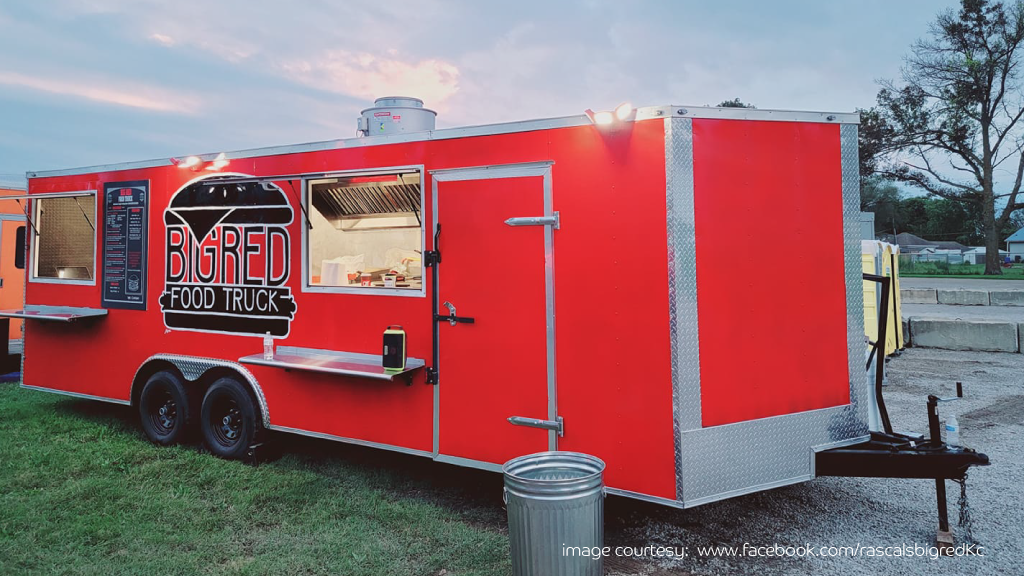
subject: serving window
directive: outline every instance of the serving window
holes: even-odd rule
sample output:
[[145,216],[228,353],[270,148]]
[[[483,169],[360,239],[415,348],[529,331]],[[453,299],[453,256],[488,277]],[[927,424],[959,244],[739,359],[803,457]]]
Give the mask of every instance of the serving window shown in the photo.
[[60,282],[93,284],[95,280],[96,195],[84,195],[33,199],[35,206],[32,278]]
[[418,171],[402,171],[385,174],[351,175],[308,180],[306,204],[310,226],[306,233],[307,277],[309,287],[346,291],[354,289],[408,292],[421,292],[423,285],[423,271],[422,262],[423,238],[421,176]]

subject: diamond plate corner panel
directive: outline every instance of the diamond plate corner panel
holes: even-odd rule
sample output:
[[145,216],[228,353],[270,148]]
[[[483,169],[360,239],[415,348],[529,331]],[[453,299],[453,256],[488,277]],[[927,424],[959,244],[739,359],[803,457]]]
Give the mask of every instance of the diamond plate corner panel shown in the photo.
[[[686,339],[680,337],[678,323],[685,320],[682,310],[688,310],[677,289],[673,294],[673,381],[676,391],[677,424],[687,422],[696,415],[697,427],[680,426],[677,431],[679,496],[685,507],[693,506],[743,494],[808,480],[814,477],[814,452],[820,449],[854,443],[867,437],[867,395],[869,391],[858,359],[863,357],[863,322],[859,227],[859,185],[856,125],[840,125],[841,172],[844,227],[844,268],[847,303],[848,353],[851,404],[707,428],[699,428],[699,380],[691,383],[689,377],[700,377],[680,363],[690,359],[696,363],[696,317],[693,322],[693,352],[691,357]],[[672,270],[678,284],[679,262],[673,262]],[[689,398],[698,404],[696,413],[686,403]],[[691,159],[690,206],[692,216],[692,163]],[[692,132],[688,132],[690,150],[692,160]],[[680,146],[673,140],[673,148]]]
[[667,238],[668,258],[670,339],[673,400],[673,433],[675,441],[675,467],[678,499],[683,500],[681,431],[701,428],[701,419],[695,240],[692,119],[686,118],[671,118],[665,121]]
[[865,385],[862,357],[865,349],[862,275],[860,227],[860,185],[858,139],[858,124],[841,124],[840,132],[844,234],[845,244],[845,263],[847,306],[848,352],[851,403],[856,407],[856,419],[867,426],[870,389]]

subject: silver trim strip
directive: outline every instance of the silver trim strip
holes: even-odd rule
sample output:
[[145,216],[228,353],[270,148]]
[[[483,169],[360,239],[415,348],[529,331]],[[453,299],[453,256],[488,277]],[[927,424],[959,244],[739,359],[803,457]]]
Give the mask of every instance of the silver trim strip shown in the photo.
[[[844,124],[859,124],[860,120],[859,113],[824,112],[742,108],[734,107],[713,107],[671,106],[671,115],[675,117],[681,117],[707,119],[773,121],[821,123]],[[638,121],[642,117],[638,114]]]
[[435,455],[434,461],[442,463],[449,464],[495,472],[502,473],[502,465],[459,457],[440,455]]
[[266,425],[266,429],[278,432],[288,433],[315,438],[340,442],[348,444],[372,448],[382,449],[405,454],[428,457],[433,456],[430,452],[386,444],[323,433],[288,427],[273,425]]
[[628,498],[668,506],[675,508],[681,509],[685,508],[682,502],[661,497],[653,496],[632,491],[607,487],[605,489],[606,494]]
[[131,405],[131,401],[98,396],[55,389],[21,383],[20,387],[28,389],[53,393],[77,398],[100,401],[122,405]]
[[[569,116],[444,129],[413,133],[322,141],[289,145],[238,150],[224,153],[228,160],[251,158],[265,156],[413,142],[505,134],[591,125],[591,121],[584,114]],[[636,111],[635,122],[675,115],[697,118],[711,118],[803,122],[859,123],[859,114],[758,109],[722,108],[699,106],[662,106],[639,107]],[[30,179],[138,169],[174,165],[168,158],[70,168],[71,169],[32,171],[26,172],[26,178]],[[220,152],[195,154],[204,162],[213,161]]]

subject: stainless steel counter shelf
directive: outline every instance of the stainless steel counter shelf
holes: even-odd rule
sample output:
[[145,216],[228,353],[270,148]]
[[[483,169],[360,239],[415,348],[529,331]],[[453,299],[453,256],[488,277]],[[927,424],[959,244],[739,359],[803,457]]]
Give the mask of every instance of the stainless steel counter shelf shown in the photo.
[[23,309],[13,310],[0,310],[0,317],[68,323],[84,319],[104,317],[109,313],[106,309],[79,307],[43,305],[26,305]]
[[263,354],[255,354],[239,358],[239,363],[272,367],[284,369],[315,372],[345,376],[392,381],[398,379],[410,382],[414,372],[426,366],[424,360],[415,358],[407,358],[406,368],[400,371],[386,370],[382,365],[382,357],[378,355],[296,347],[280,346],[275,351],[274,357],[270,360],[264,359]]

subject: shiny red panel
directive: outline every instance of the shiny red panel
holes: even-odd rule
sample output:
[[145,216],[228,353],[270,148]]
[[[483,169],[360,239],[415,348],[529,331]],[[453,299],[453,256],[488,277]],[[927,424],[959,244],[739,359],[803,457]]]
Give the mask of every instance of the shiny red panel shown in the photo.
[[703,426],[712,426],[845,404],[849,402],[846,313],[839,126],[826,124],[711,120],[693,120],[693,132],[700,373]]

